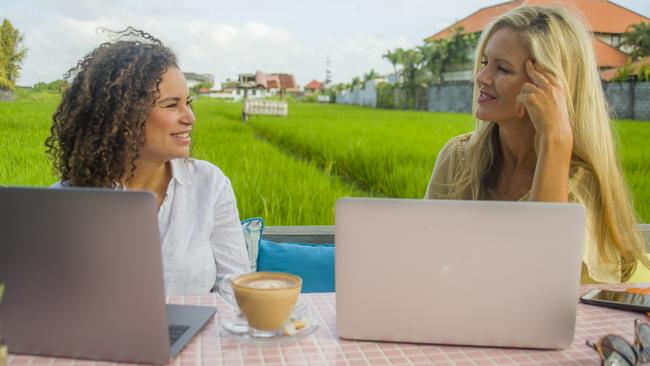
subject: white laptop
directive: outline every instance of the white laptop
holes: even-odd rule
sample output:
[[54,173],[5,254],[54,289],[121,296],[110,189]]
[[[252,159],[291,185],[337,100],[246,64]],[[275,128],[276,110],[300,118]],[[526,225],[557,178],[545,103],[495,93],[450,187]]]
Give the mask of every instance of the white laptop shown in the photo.
[[18,353],[141,363],[165,363],[178,353],[214,314],[216,309],[211,307],[165,304],[162,261],[155,198],[152,193],[88,189],[0,188],[0,281],[6,285],[0,308],[0,324],[10,352]]
[[338,336],[349,339],[484,346],[561,349],[570,346],[573,340],[580,281],[582,250],[585,226],[585,208],[579,204],[488,201],[464,201],[344,198],[337,202],[335,211],[336,275],[336,315]]

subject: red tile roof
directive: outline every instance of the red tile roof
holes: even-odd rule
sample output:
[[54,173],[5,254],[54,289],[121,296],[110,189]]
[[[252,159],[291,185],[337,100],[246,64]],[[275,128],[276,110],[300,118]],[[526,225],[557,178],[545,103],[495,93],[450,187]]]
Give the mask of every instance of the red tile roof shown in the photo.
[[458,26],[462,26],[465,32],[469,33],[480,32],[493,20],[499,16],[523,4],[534,5],[564,5],[579,9],[584,15],[585,20],[590,24],[592,32],[599,33],[608,33],[617,34],[624,33],[630,25],[642,22],[650,22],[650,18],[644,16],[621,6],[610,1],[602,0],[515,0],[480,9],[439,32],[425,39],[425,41],[430,41],[439,39],[443,39],[452,35]]
[[627,60],[628,55],[604,42],[596,37],[592,37],[596,59],[599,68],[620,67],[624,65]]
[[270,89],[274,88],[276,89],[297,90],[297,85],[296,85],[294,76],[291,74],[267,74],[263,72],[258,70],[255,75],[255,80],[256,86],[261,87],[266,89]]
[[272,79],[274,80],[267,80],[267,88],[270,89],[279,89],[280,87],[279,82],[279,78],[278,80]]
[[278,76],[279,75],[272,74],[268,74],[267,77],[267,83],[266,87],[269,89],[280,89],[280,80]]
[[297,86],[295,80],[294,75],[290,74],[277,74],[280,80],[281,89],[292,90],[297,90]]
[[323,83],[317,81],[317,80],[313,80],[306,85],[304,87],[305,90],[309,90],[314,91],[319,90],[323,90]]

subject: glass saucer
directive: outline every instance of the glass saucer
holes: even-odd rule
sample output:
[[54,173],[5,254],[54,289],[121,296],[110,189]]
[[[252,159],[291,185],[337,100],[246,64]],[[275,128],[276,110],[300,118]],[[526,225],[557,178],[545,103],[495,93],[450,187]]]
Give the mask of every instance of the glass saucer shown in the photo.
[[[298,303],[292,314],[281,331],[275,332],[249,332],[249,327],[244,317],[240,314],[232,312],[231,316],[220,319],[220,332],[223,336],[234,339],[242,343],[263,344],[282,344],[296,341],[311,334],[318,328],[319,324],[307,306]],[[299,329],[294,329],[299,327],[305,325]]]

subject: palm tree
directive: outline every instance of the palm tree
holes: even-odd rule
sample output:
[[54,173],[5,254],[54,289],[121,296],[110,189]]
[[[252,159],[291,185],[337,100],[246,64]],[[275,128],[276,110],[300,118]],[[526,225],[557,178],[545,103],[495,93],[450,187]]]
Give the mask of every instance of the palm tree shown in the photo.
[[401,59],[401,54],[397,51],[402,49],[397,49],[394,51],[387,50],[386,54],[382,55],[382,57],[387,59],[391,64],[392,65],[394,70],[394,74],[397,75],[397,65],[401,62],[400,57]]
[[639,67],[637,72],[638,80],[643,82],[647,82],[650,81],[650,64],[644,64]]
[[631,59],[628,59],[625,64],[625,65],[621,67],[616,70],[616,73],[612,79],[612,81],[628,81],[633,77],[634,73],[634,68],[633,68]]
[[444,66],[443,61],[446,57],[446,49],[444,46],[444,40],[439,41],[434,41],[417,47],[421,55],[422,53],[424,66],[428,71],[430,75],[430,82],[434,84],[442,81],[442,74]]
[[396,79],[396,83],[400,84],[399,83],[397,66],[401,64],[402,63],[402,59],[405,52],[405,50],[401,48],[398,48],[393,51],[387,50],[386,54],[382,55],[382,57],[387,59],[391,64],[393,66],[394,74]]
[[424,86],[423,77],[423,69],[422,67],[424,58],[421,52],[417,49],[410,49],[405,51],[402,57],[402,68],[404,80],[403,85],[407,92],[408,96],[408,104],[412,109],[415,105],[416,91],[418,87]]
[[464,34],[464,29],[461,27],[457,27],[453,36],[445,39],[437,40],[428,43],[418,47],[424,58],[424,65],[431,75],[431,82],[436,83],[444,81],[444,73],[457,67],[462,67],[470,61],[471,50],[475,48],[478,40],[478,34],[474,33]]
[[352,80],[350,85],[350,89],[353,90],[355,86],[361,85],[361,78],[358,76],[354,76]]
[[631,59],[636,60],[646,56],[650,56],[650,23],[641,22],[630,26],[622,36],[622,41],[619,47],[627,47],[631,48]]
[[455,30],[454,35],[449,39],[448,48],[449,48],[448,55],[448,61],[454,64],[463,64],[470,61],[471,52],[476,46],[478,39],[478,33],[473,33],[465,34],[463,26],[458,26]]
[[368,73],[364,74],[363,80],[364,82],[364,84],[369,81],[375,79],[379,78],[381,76],[373,69],[371,69]]

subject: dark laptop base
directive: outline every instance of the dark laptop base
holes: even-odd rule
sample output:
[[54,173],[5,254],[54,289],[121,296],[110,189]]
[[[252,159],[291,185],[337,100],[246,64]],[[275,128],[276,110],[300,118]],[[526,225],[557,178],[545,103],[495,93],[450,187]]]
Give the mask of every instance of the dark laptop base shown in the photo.
[[169,325],[184,325],[189,327],[175,342],[170,345],[170,357],[174,358],[204,326],[214,315],[217,309],[213,307],[190,305],[185,305],[167,304],[167,316]]
[[[164,363],[177,354],[214,314],[216,308],[188,305],[166,305],[156,201],[153,193],[94,189],[52,189],[0,187],[0,232],[4,236],[0,242],[0,281],[6,285],[0,309],[2,331],[11,352],[59,357],[143,363]],[[170,347],[169,324],[189,326],[181,327],[177,341]]]

